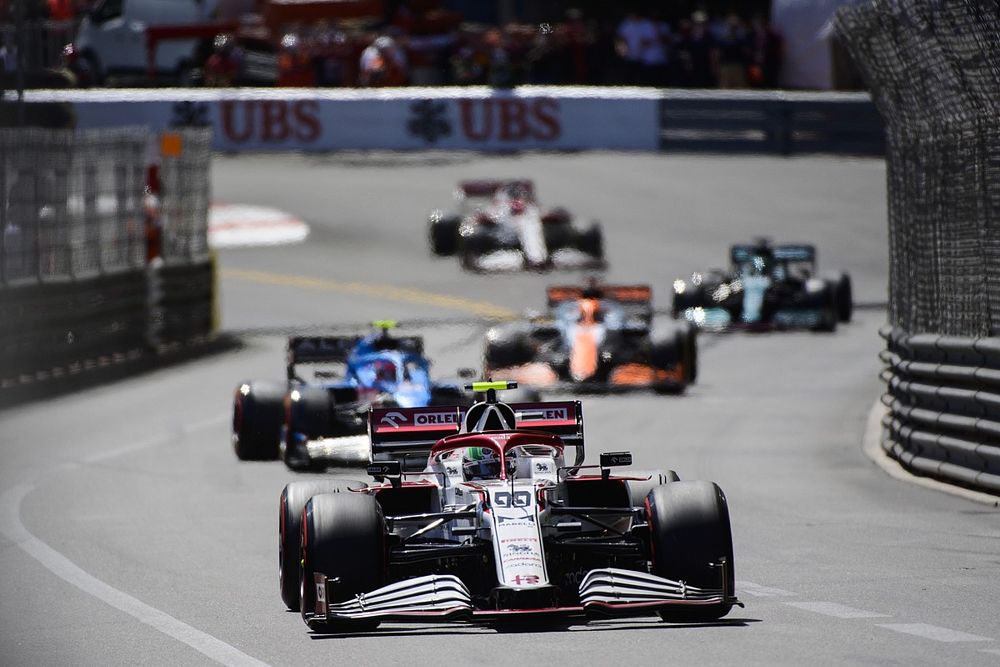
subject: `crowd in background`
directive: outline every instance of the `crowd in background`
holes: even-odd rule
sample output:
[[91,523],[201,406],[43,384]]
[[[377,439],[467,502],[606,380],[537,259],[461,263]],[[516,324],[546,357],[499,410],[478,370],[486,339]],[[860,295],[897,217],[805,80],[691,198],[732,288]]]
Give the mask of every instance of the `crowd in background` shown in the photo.
[[[218,35],[200,48],[200,84],[213,86],[252,85],[379,87],[410,85],[486,85],[508,87],[524,84],[573,84],[709,88],[777,87],[782,61],[782,40],[762,14],[749,16],[723,11],[711,15],[697,4],[689,14],[679,14],[676,9],[668,16],[658,10],[644,11],[645,3],[636,3],[633,10],[608,11],[610,6],[584,2],[584,9],[562,9],[552,22],[474,22],[446,2],[430,0],[402,0],[387,4],[386,15],[365,20],[325,20],[307,24],[285,26],[276,34],[244,21],[238,33]],[[28,0],[32,15],[70,21],[92,4],[92,0]],[[727,7],[744,8],[746,3],[728,3]],[[0,10],[9,5],[9,0],[0,0]]]
[[[588,19],[582,11],[570,8],[560,22],[535,24],[511,22],[501,26],[464,22],[457,16],[415,17],[405,15],[376,30],[356,30],[335,24],[323,23],[292,29],[281,38],[279,85],[357,86],[444,85],[485,85],[507,87],[524,84],[582,84],[712,88],[777,87],[782,59],[782,39],[760,14],[747,20],[735,13],[711,17],[700,9],[687,18],[671,22],[651,13],[630,12],[617,24]],[[238,71],[238,59],[246,52],[236,43],[223,41],[206,68],[207,80],[225,84],[229,79],[214,73]],[[427,32],[433,20],[441,32]]]

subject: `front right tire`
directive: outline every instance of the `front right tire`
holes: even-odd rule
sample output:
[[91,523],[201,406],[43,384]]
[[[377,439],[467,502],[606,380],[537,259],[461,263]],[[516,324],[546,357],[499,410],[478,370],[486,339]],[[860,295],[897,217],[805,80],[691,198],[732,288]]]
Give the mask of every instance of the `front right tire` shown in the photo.
[[293,482],[286,485],[279,498],[279,587],[282,599],[289,610],[298,612],[300,604],[301,520],[304,507],[313,496],[321,494],[338,493],[348,490],[345,483],[327,480]]
[[302,517],[302,566],[300,584],[300,603],[303,619],[314,629],[326,632],[366,631],[379,626],[377,621],[348,621],[328,622],[320,625],[310,618],[316,607],[316,591],[313,574],[321,573],[332,579],[337,578],[340,582],[333,588],[331,603],[346,600],[357,595],[370,592],[384,585],[386,578],[386,525],[380,506],[374,497],[361,493],[316,494],[306,503]]

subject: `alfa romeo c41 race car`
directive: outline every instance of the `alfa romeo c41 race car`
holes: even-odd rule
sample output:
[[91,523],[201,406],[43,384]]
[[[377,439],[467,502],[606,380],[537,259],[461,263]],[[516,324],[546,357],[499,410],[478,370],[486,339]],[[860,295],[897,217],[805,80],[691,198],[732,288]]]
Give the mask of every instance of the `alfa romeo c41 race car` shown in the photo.
[[373,629],[384,621],[460,621],[488,624],[602,616],[659,614],[665,620],[677,622],[711,621],[725,616],[738,601],[734,593],[733,547],[727,501],[716,483],[679,480],[673,471],[615,473],[613,468],[632,464],[629,452],[603,453],[599,465],[584,465],[583,417],[580,402],[499,403],[495,391],[513,385],[504,382],[473,385],[486,391],[486,400],[471,407],[373,409],[369,423],[373,453],[423,451],[427,467],[419,473],[403,473],[397,460],[379,460],[368,467],[375,483],[347,485],[294,482],[281,493],[279,554],[282,597],[289,608],[299,609],[307,625],[317,632],[353,632]]
[[593,282],[585,286],[554,286],[547,289],[548,312],[546,316],[498,325],[487,331],[484,355],[484,373],[486,377],[507,377],[537,389],[562,389],[604,392],[652,388],[662,392],[677,392],[696,380],[697,350],[696,329],[688,324],[672,325],[666,331],[653,333],[652,289],[647,285],[601,285]]
[[711,330],[745,329],[754,330],[779,329],[806,329],[818,331],[833,331],[839,322],[850,322],[853,310],[852,286],[850,278],[845,272],[833,278],[816,278],[816,251],[812,245],[772,245],[763,240],[751,245],[733,245],[730,249],[730,271],[715,270],[693,274],[690,280],[676,280],[673,285],[673,314],[699,327]]
[[463,268],[476,271],[529,269],[542,270],[558,267],[571,268],[598,268],[604,265],[603,235],[600,225],[594,222],[588,230],[576,229],[569,212],[562,208],[543,210],[536,200],[533,183],[528,180],[483,180],[461,182],[456,191],[458,211],[433,210],[428,217],[430,243],[433,254],[444,256],[458,255]]
[[[423,339],[418,336],[391,336],[390,331],[396,324],[390,321],[373,322],[375,331],[365,336],[292,337],[288,341],[287,382],[249,381],[241,383],[235,391],[233,418],[233,441],[237,457],[244,460],[271,460],[281,457],[290,468],[297,470],[315,470],[325,468],[324,458],[353,441],[343,439],[353,436],[359,445],[367,446],[367,414],[372,405],[411,407],[415,406],[469,404],[473,398],[460,381],[434,381],[430,379],[429,362],[423,354]],[[303,364],[315,367],[312,379],[301,378]]]

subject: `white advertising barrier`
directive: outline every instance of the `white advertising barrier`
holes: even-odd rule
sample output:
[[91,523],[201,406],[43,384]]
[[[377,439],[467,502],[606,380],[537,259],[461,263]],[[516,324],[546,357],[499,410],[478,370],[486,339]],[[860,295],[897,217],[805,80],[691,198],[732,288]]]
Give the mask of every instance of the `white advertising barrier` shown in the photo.
[[214,148],[224,151],[325,151],[347,149],[420,150],[449,149],[493,151],[617,149],[658,151],[659,145],[658,91],[634,88],[530,87],[505,90],[476,87],[472,88],[412,88],[389,90],[259,89],[198,89],[33,91],[26,95],[27,102],[63,102],[73,104],[78,129],[146,125],[155,133],[181,126],[212,126]]

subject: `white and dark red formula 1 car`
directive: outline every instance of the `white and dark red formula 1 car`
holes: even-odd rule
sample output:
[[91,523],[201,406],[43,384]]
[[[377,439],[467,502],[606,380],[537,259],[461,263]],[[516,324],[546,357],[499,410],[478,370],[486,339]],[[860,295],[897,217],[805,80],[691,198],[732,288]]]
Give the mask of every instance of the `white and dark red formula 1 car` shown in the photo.
[[[296,482],[287,486],[281,497],[281,551],[283,595],[294,579],[299,584],[298,595],[284,598],[289,607],[299,608],[306,623],[317,632],[353,632],[372,629],[384,622],[449,621],[490,624],[535,620],[659,614],[664,620],[676,622],[712,621],[726,615],[738,601],[734,594],[733,548],[727,501],[721,489],[712,482],[680,481],[673,471],[615,473],[615,468],[632,464],[629,452],[601,453],[599,465],[584,465],[583,417],[579,401],[502,404],[495,393],[514,383],[474,383],[473,390],[486,393],[486,400],[469,408],[372,408],[370,415],[373,484],[338,485],[333,482]],[[405,473],[398,457],[419,452],[427,458],[424,471]]]
[[460,182],[455,193],[457,208],[452,211],[437,209],[428,215],[428,231],[432,253],[441,256],[458,255],[463,268],[473,271],[518,270],[546,270],[554,268],[601,268],[605,265],[602,228],[595,222],[586,230],[577,229],[570,213],[564,208],[543,209],[536,198],[532,180],[481,180]]

